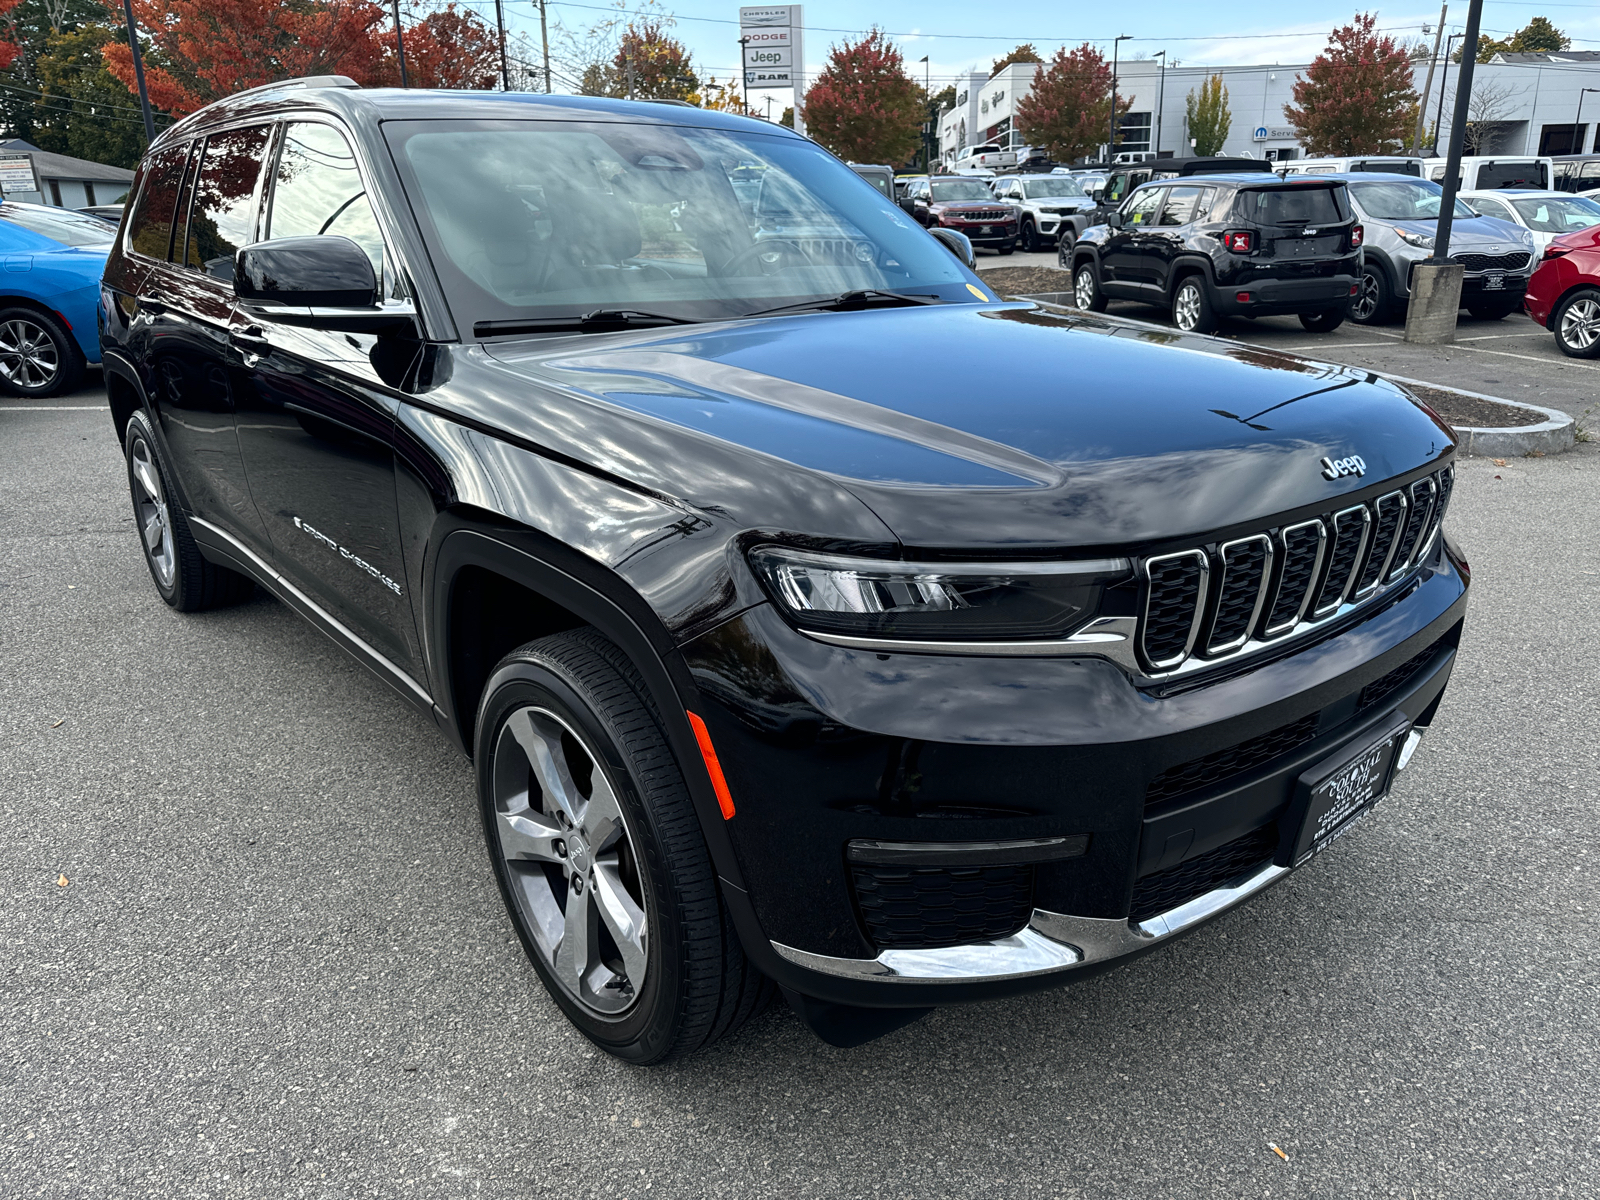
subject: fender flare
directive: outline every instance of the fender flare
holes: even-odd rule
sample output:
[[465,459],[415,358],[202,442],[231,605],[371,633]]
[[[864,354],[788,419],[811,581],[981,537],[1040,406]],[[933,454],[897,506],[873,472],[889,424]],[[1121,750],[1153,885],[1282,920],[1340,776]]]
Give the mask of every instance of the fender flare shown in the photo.
[[1208,287],[1216,289],[1215,267],[1210,258],[1198,253],[1190,252],[1179,255],[1175,260],[1169,273],[1165,291],[1168,302],[1172,302],[1177,284],[1189,274],[1197,273],[1189,268],[1199,268],[1198,272],[1204,276]]

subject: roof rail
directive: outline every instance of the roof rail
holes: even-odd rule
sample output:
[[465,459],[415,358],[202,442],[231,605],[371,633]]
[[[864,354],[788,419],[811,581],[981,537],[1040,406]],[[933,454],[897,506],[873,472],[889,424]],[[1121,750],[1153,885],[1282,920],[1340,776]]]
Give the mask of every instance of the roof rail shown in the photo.
[[229,100],[261,92],[290,88],[335,88],[358,89],[362,86],[350,77],[339,75],[320,75],[286,79],[262,85],[231,94]]

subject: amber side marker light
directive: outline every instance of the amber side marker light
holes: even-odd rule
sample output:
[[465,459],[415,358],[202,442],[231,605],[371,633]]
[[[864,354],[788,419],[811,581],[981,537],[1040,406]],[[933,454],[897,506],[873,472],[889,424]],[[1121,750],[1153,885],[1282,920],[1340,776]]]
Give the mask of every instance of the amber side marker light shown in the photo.
[[735,814],[735,807],[708,730],[702,719],[691,711],[686,710],[686,715],[692,727],[724,819],[732,819]]

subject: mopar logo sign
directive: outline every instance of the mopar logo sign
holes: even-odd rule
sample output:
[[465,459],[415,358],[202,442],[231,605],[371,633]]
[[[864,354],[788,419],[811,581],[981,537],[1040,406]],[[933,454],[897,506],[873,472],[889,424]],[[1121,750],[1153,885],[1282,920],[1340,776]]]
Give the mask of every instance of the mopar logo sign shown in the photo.
[[1258,127],[1254,130],[1253,137],[1253,141],[1262,142],[1268,140],[1269,130],[1265,127]]

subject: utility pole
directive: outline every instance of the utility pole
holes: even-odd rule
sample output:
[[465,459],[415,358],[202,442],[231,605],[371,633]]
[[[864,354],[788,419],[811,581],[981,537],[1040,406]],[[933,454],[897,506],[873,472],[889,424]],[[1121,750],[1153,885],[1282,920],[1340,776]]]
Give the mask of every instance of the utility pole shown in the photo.
[[545,93],[550,94],[552,90],[550,60],[547,31],[546,16],[547,0],[538,0],[540,16],[541,40],[545,88]]
[[933,143],[936,127],[936,106],[931,93],[931,69],[929,56],[924,55],[920,61],[925,67],[925,120],[923,136],[924,160],[924,170],[932,177],[932,163]]
[[749,41],[748,37],[742,37],[737,41],[741,48],[740,59],[741,59],[740,76],[741,80],[742,104],[746,114],[749,110],[748,97],[748,77],[747,46]]
[[142,52],[138,38],[131,0],[124,0],[124,6],[128,36],[135,71],[137,87],[147,139],[147,148],[155,139],[153,116],[148,96],[142,62]]
[[634,96],[634,63],[631,50],[626,54],[625,67],[627,99],[632,100]]
[[1106,159],[1108,164],[1114,160],[1115,152],[1115,132],[1117,125],[1117,73],[1121,40],[1131,40],[1132,35],[1120,35],[1114,39],[1114,48],[1113,71],[1111,93],[1111,110]]
[[1163,50],[1152,55],[1153,59],[1159,56],[1162,60],[1158,89],[1158,100],[1152,149],[1155,158],[1159,159],[1161,128],[1161,122],[1164,105],[1164,79],[1166,67],[1165,58],[1167,52]]
[[506,48],[506,39],[502,0],[495,0],[495,7],[502,80],[502,91],[509,92],[509,75]]
[[396,25],[397,52],[402,88],[409,88],[409,84],[405,59],[399,0],[393,0],[393,12]]
[[1573,129],[1573,133],[1568,153],[1579,154],[1584,153],[1582,146],[1583,137],[1581,121],[1581,115],[1584,93],[1600,93],[1600,88],[1579,88],[1578,103]]
[[1429,63],[1425,86],[1419,108],[1412,148],[1413,155],[1420,155],[1425,126],[1425,110],[1427,101],[1431,93],[1432,80],[1438,61],[1440,46],[1443,36],[1448,4],[1443,4],[1441,8],[1439,23],[1435,31],[1435,39],[1432,56]]
[[[1445,94],[1451,44],[1456,40],[1463,38],[1465,34],[1452,34],[1446,40],[1445,60],[1441,63],[1440,90],[1433,142],[1433,156],[1437,157],[1439,153],[1439,136],[1442,132],[1442,111]],[[1458,91],[1460,86],[1458,75]]]

